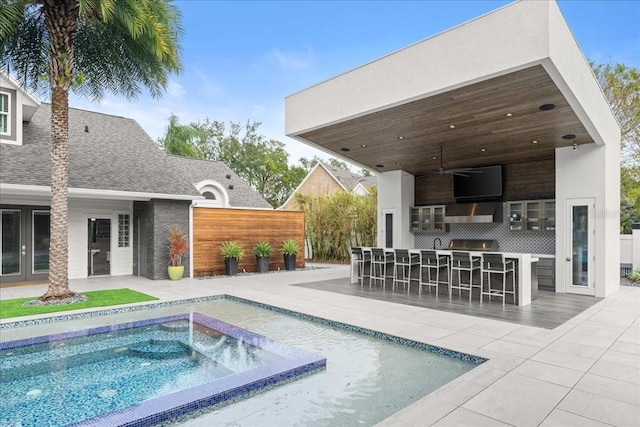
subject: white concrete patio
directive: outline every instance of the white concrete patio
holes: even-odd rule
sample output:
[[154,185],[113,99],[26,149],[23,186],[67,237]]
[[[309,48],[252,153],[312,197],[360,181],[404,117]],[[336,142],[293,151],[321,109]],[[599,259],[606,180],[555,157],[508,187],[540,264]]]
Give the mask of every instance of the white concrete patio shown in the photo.
[[[378,424],[385,426],[640,426],[640,288],[622,286],[619,292],[599,302],[557,328],[550,330],[370,299],[299,287],[293,284],[348,277],[348,267],[332,265],[322,269],[207,279],[184,279],[178,282],[149,280],[131,276],[71,280],[71,288],[76,291],[129,288],[152,295],[166,301],[218,294],[228,294],[428,343],[488,358],[487,362]],[[0,288],[0,300],[40,295],[46,290],[44,285]],[[205,416],[190,421],[188,425],[209,425]]]

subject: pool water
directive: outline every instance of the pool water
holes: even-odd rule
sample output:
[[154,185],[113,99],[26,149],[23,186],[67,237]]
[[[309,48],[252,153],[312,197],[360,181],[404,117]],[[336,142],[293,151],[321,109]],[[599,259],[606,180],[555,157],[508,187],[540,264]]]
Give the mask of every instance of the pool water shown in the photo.
[[[482,359],[362,329],[256,304],[243,302],[233,298],[224,298],[112,315],[82,320],[97,325],[172,315],[192,310],[316,355],[326,358],[326,369],[268,390],[241,401],[232,400],[229,404],[202,409],[177,417],[174,422],[187,426],[233,425],[238,426],[369,426],[379,422],[482,363]],[[32,336],[54,327],[57,331],[72,328],[73,321],[9,329],[10,337]],[[30,399],[25,388],[17,399],[25,403]],[[115,395],[106,399],[111,402]],[[211,369],[201,366],[197,369]],[[207,371],[206,375],[215,375]]]
[[[151,416],[161,421],[167,411],[190,412],[181,405],[162,403],[162,397],[178,401],[182,398],[197,400],[214,398],[221,394],[236,395],[225,383],[232,386],[255,387],[271,375],[281,373],[293,367],[303,373],[317,370],[316,362],[324,365],[323,358],[306,365],[296,358],[308,354],[197,313],[192,313],[67,333],[2,343],[0,353],[0,426],[54,426],[86,422],[101,424],[131,422],[139,424],[140,419]],[[243,339],[237,339],[220,330],[230,331]],[[207,322],[219,328],[214,329],[198,322]],[[287,380],[298,374],[287,374]]]

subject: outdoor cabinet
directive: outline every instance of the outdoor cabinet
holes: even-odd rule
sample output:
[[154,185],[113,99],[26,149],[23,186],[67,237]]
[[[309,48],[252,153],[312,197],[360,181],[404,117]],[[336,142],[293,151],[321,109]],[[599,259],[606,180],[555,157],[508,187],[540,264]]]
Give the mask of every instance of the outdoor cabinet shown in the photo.
[[538,284],[540,289],[555,291],[555,257],[540,257],[538,263]]
[[509,231],[516,231],[551,232],[555,231],[555,200],[534,200],[532,201],[525,201],[509,202],[509,210],[508,214],[509,220]]
[[445,221],[445,205],[434,205],[432,206],[424,206],[411,208],[410,216],[411,215],[410,221],[411,227],[410,231],[415,234],[422,233],[442,233],[448,231]]

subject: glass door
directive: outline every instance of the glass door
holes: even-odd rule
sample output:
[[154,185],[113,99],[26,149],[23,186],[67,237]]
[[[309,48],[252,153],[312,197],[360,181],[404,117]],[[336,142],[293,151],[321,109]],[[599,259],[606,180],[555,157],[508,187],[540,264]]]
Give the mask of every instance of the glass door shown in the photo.
[[594,199],[573,199],[567,201],[567,225],[567,248],[566,261],[568,265],[565,270],[566,274],[566,281],[569,285],[566,292],[594,295],[593,272],[594,248],[594,218],[593,214],[594,204]]
[[111,249],[111,219],[89,218],[87,223],[88,227],[88,276],[99,276],[110,275]]
[[23,233],[22,216],[22,209],[0,209],[1,218],[0,237],[1,261],[0,276],[2,276],[2,282],[25,281],[25,270],[23,264],[23,260],[26,250]]
[[50,220],[50,210],[32,210],[31,238],[30,265],[32,266],[28,272],[28,280],[46,279],[49,271],[49,254]]

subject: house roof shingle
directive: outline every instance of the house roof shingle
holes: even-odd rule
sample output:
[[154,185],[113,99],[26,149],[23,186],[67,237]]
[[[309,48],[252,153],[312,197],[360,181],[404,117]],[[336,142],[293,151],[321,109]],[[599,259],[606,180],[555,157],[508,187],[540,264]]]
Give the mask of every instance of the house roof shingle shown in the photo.
[[[254,207],[264,207],[269,204],[227,167],[215,162],[200,161],[195,159],[176,160],[173,156],[167,156],[133,119],[70,108],[69,113],[69,188],[124,191],[165,195],[200,196],[193,184],[204,179],[216,180],[224,185],[226,173],[231,173],[234,181],[234,190],[229,191],[231,206]],[[0,144],[0,183],[42,186],[49,186],[51,179],[51,142],[50,123],[51,105],[42,103],[30,122],[25,122],[23,126],[23,145]]]

